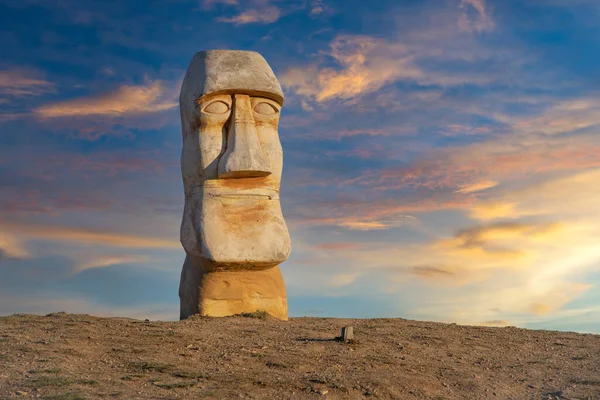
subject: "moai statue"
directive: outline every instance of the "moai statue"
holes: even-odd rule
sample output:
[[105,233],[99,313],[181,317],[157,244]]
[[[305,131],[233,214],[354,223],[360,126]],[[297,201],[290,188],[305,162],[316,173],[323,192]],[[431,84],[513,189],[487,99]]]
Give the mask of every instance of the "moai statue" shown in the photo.
[[262,310],[279,319],[287,320],[287,297],[282,275],[278,266],[290,256],[290,238],[281,210],[279,192],[283,161],[283,153],[278,134],[278,125],[283,99],[281,87],[268,63],[259,53],[249,51],[211,50],[196,53],[192,59],[182,84],[180,95],[180,107],[183,142],[181,165],[185,196],[185,204],[180,234],[186,257],[182,271],[179,291],[181,320],[197,313],[204,316],[224,316]]

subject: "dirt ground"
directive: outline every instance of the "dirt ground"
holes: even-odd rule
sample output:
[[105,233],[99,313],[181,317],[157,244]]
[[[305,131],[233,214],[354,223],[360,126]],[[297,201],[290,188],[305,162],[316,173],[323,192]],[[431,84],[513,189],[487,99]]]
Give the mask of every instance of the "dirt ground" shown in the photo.
[[[57,313],[45,316],[17,315],[0,318],[0,398],[85,399],[107,398],[130,399],[402,399],[600,399],[600,335],[507,328],[475,327],[397,319],[356,319],[294,318],[287,322],[249,317],[203,318],[196,317],[180,322],[158,322]],[[355,341],[347,343],[335,339],[343,325],[353,325]]]

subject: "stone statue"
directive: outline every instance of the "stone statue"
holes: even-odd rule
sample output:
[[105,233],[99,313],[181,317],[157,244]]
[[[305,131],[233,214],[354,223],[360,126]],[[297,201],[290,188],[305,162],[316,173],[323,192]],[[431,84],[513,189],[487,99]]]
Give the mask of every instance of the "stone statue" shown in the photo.
[[281,87],[268,63],[259,53],[249,51],[211,50],[196,53],[190,63],[181,87],[180,103],[183,143],[181,167],[185,193],[185,204],[180,234],[186,257],[182,271],[179,291],[181,320],[195,314],[207,316],[223,316],[262,310],[279,319],[287,320],[287,299],[283,279],[278,265],[290,256],[290,238],[281,210],[279,195],[283,161],[283,153],[278,134],[278,125],[283,99]]

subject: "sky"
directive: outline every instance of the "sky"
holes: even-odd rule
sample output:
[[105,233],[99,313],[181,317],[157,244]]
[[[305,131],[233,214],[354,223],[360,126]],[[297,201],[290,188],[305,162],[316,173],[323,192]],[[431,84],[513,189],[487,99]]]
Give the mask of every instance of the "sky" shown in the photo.
[[185,70],[195,51],[214,49],[254,50],[264,55],[276,74],[286,95],[279,130],[285,157],[280,200],[292,240],[292,255],[281,267],[287,287],[290,316],[363,318],[393,317],[474,325],[504,326],[600,333],[600,11],[598,0],[271,0],[103,0],[0,0],[0,314],[66,312],[175,321],[179,314],[178,284],[185,255],[178,238],[184,200],[180,169],[181,129],[177,97]]

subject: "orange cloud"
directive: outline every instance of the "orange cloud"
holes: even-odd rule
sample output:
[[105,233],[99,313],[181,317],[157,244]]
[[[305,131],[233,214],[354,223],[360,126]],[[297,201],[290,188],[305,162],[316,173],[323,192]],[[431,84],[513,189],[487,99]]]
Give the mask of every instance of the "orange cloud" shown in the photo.
[[45,118],[54,118],[78,116],[89,116],[93,115],[114,116],[129,114],[138,114],[158,112],[173,108],[178,105],[169,99],[164,99],[164,90],[161,82],[155,81],[145,85],[135,86],[125,85],[112,92],[97,96],[91,96],[47,105],[36,108],[34,112],[38,117]]
[[0,261],[3,257],[12,258],[19,258],[28,257],[29,253],[24,247],[22,243],[14,237],[0,231]]
[[270,6],[262,8],[247,10],[230,18],[224,17],[217,18],[218,21],[238,25],[251,24],[249,23],[269,24],[275,22],[280,18],[281,12],[279,8],[275,6]]
[[[513,127],[515,131],[529,133],[540,133],[548,135],[556,135],[566,133],[597,126],[600,126],[600,100],[593,98],[579,98],[559,102],[551,106],[540,115],[515,121]],[[510,118],[505,118],[506,121],[510,122]]]
[[36,239],[41,239],[51,241],[57,241],[81,244],[93,244],[127,248],[152,248],[175,249],[181,248],[178,238],[164,238],[134,235],[81,228],[50,225],[8,222],[2,224],[2,228],[11,232],[11,234],[23,240]]
[[454,192],[457,193],[470,193],[477,192],[491,188],[496,187],[499,183],[494,181],[488,180],[485,181],[479,182],[473,184],[467,185],[456,191]]
[[467,229],[458,232],[454,237],[442,239],[432,244],[432,248],[448,255],[453,255],[492,259],[504,261],[519,259],[530,256],[531,240],[540,240],[551,241],[563,234],[562,224],[554,223],[532,224],[509,222]]
[[28,69],[16,69],[0,71],[0,94],[12,96],[34,96],[53,91],[54,87],[54,84],[38,77],[39,73]]
[[336,37],[330,45],[330,56],[342,67],[340,71],[330,68],[319,68],[315,65],[290,68],[281,77],[281,82],[285,87],[293,89],[300,95],[314,98],[318,103],[332,99],[349,99],[364,93],[374,92],[386,84],[399,79],[408,78],[415,79],[423,76],[422,71],[412,64],[412,57],[408,52],[405,46],[401,44],[388,42],[382,39],[366,36],[355,36],[348,35]]
[[532,137],[525,137],[510,135],[507,139],[495,140],[459,147],[452,147],[432,151],[408,165],[402,165],[375,171],[368,171],[356,178],[342,183],[343,186],[352,185],[368,186],[371,190],[393,190],[403,188],[425,188],[429,189],[448,188],[457,188],[456,193],[466,194],[478,192],[493,182],[512,181],[516,176],[522,179],[539,173],[580,170],[600,167],[600,146],[593,137],[582,137],[578,140],[563,138],[555,138],[543,140]]

